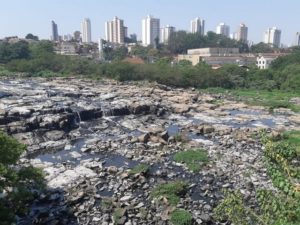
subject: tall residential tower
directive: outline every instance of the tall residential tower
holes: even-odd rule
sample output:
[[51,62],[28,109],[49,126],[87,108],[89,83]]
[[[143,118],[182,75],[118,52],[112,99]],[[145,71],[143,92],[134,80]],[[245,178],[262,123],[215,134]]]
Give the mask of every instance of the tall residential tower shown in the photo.
[[160,38],[160,42],[166,44],[168,43],[170,38],[171,34],[175,32],[175,27],[167,25],[168,26],[166,26],[162,28],[161,29]]
[[281,31],[282,30],[280,30],[276,27],[271,27],[273,28],[268,28],[266,32],[264,34],[264,43],[268,44],[273,47],[280,47]]
[[193,33],[198,33],[202,35],[206,34],[205,33],[205,20],[201,19],[198,17],[196,18],[190,22],[190,32]]
[[248,27],[243,23],[241,23],[239,27],[238,27],[236,39],[239,41],[245,42],[245,43],[247,42],[248,32]]
[[148,15],[145,19],[142,20],[142,42],[144,46],[152,45],[156,47],[157,41],[159,41],[160,24],[160,20],[151,16]]
[[58,29],[57,24],[53,21],[51,22],[52,28],[52,33],[51,40],[56,42],[59,41]]
[[127,27],[124,27],[124,21],[118,18],[119,17],[114,17],[112,21],[109,21],[105,22],[105,31],[106,41],[113,43],[123,44],[124,43],[125,33],[127,33]]
[[231,36],[230,35],[230,27],[224,23],[220,23],[217,27],[216,29],[216,33],[219,34],[223,35],[227,37]]
[[90,43],[91,41],[91,23],[89,18],[85,18],[81,25],[82,31],[82,42],[85,43]]

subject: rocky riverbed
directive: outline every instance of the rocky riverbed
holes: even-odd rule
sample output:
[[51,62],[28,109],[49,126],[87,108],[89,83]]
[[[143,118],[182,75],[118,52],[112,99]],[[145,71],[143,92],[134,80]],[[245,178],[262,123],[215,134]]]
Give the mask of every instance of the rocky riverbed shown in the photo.
[[[160,204],[149,194],[157,185],[177,180],[188,182],[188,191],[182,196],[177,206],[192,213],[195,224],[223,224],[213,220],[212,211],[222,197],[222,189],[231,188],[239,188],[249,202],[254,201],[255,191],[260,188],[273,189],[270,179],[267,175],[262,162],[262,147],[257,137],[260,130],[264,129],[270,132],[280,130],[300,129],[300,115],[289,110],[283,109],[275,110],[272,114],[264,108],[251,106],[228,99],[221,95],[200,94],[196,90],[177,89],[151,83],[120,83],[112,81],[97,81],[67,78],[47,79],[0,79],[0,128],[29,146],[20,163],[26,165],[31,165],[44,169],[49,190],[45,193],[41,193],[32,205],[30,214],[25,218],[19,218],[18,224],[124,224],[128,225],[141,224],[169,224],[169,213],[173,209],[167,204]],[[195,173],[188,170],[185,165],[174,162],[173,157],[176,152],[202,147],[208,152],[209,162],[200,171]],[[148,164],[150,168],[148,174],[131,174],[130,170],[138,164]],[[119,210],[119,219],[115,222],[114,211]]]

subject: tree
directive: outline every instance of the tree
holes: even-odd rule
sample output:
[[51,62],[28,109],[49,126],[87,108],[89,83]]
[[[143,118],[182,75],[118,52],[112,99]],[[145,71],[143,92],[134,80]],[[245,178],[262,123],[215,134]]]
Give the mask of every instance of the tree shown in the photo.
[[26,35],[25,38],[26,39],[28,39],[38,41],[39,40],[38,36],[33,35],[33,34],[30,33]]
[[259,43],[251,46],[250,51],[254,53],[272,53],[273,51],[273,50],[268,44],[261,42]]
[[0,63],[6,63],[12,60],[17,59],[26,59],[28,58],[30,53],[28,43],[24,41],[18,41],[20,42],[9,44],[11,43],[4,42],[0,44]]
[[38,170],[32,167],[21,167],[16,165],[19,158],[26,148],[26,146],[17,142],[16,140],[10,137],[5,134],[0,132],[0,194],[1,198],[0,205],[0,218],[1,224],[6,225],[12,224],[15,220],[15,215],[24,215],[27,211],[26,203],[30,202],[33,199],[34,193],[32,190],[36,189],[40,189],[44,187],[44,183],[43,176],[40,170]]

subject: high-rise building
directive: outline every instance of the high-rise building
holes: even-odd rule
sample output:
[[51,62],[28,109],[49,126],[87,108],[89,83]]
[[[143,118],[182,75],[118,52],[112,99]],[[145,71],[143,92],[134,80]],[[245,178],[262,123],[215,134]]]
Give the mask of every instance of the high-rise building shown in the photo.
[[103,40],[100,38],[99,37],[98,43],[99,57],[100,60],[104,60],[103,47]]
[[297,32],[296,35],[295,41],[294,45],[296,46],[300,46],[300,32]]
[[202,35],[206,34],[205,33],[205,20],[201,19],[198,17],[193,20],[191,20],[190,25],[190,29],[191,33],[200,33]]
[[220,23],[217,27],[216,29],[216,33],[219,34],[223,35],[227,37],[229,37],[230,33],[230,27],[224,23]]
[[124,26],[124,21],[118,18],[119,17],[114,17],[112,21],[109,21],[105,22],[105,31],[106,41],[113,43],[117,43],[122,44],[124,43],[125,33],[125,31],[127,36],[127,27]]
[[237,33],[236,39],[239,40],[237,41],[247,42],[248,32],[248,27],[243,23],[242,22],[238,28]]
[[85,43],[90,43],[91,41],[91,23],[89,18],[85,18],[81,25],[82,31],[82,42]]
[[124,37],[127,38],[128,36],[128,27],[124,26]]
[[79,41],[81,40],[81,32],[79,31],[75,31],[73,34],[73,36],[74,40]]
[[132,42],[137,42],[137,35],[135,34],[130,34],[130,38]]
[[51,40],[53,41],[57,41],[55,42],[59,41],[58,29],[57,24],[53,21],[51,22],[52,26],[52,35]]
[[175,32],[175,27],[167,25],[167,26],[164,27],[159,30],[161,30],[160,35],[160,43],[162,43],[167,44],[169,41],[171,34]]
[[160,20],[149,15],[144,19],[142,21],[142,44],[145,46],[151,45],[155,46],[159,40],[160,26]]
[[268,28],[266,32],[264,34],[264,43],[271,45],[273,47],[280,47],[281,31],[282,30],[280,30],[276,27],[271,27],[273,28]]

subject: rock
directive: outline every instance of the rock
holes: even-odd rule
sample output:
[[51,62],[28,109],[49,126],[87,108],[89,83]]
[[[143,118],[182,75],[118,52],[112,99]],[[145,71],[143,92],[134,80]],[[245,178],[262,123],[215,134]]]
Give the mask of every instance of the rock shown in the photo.
[[49,179],[48,186],[51,188],[60,188],[65,186],[71,184],[71,185],[80,178],[88,178],[95,177],[97,174],[90,169],[87,168],[82,166],[78,166],[73,169],[71,169],[67,170],[62,173],[58,174],[56,177],[50,180]]
[[201,134],[206,134],[214,132],[214,130],[215,130],[213,126],[209,125],[204,125],[200,127],[199,130]]
[[128,201],[133,197],[131,195],[127,195],[120,198],[121,203],[122,202],[126,202]]
[[205,221],[206,222],[210,221],[211,219],[210,215],[208,214],[201,214],[200,216],[201,220]]
[[161,133],[160,136],[164,141],[168,141],[169,138],[168,131],[165,131]]
[[188,105],[184,104],[174,104],[173,106],[172,104],[173,112],[176,113],[185,113],[189,111],[190,109],[190,107]]
[[114,166],[111,166],[107,168],[107,171],[110,173],[117,173],[118,172],[118,168]]
[[139,141],[145,143],[147,143],[148,142],[150,138],[150,134],[149,133],[145,133],[145,134],[140,135],[138,138]]
[[59,140],[63,138],[65,134],[63,131],[55,130],[51,131],[49,131],[45,133],[45,136],[48,140],[55,141]]

